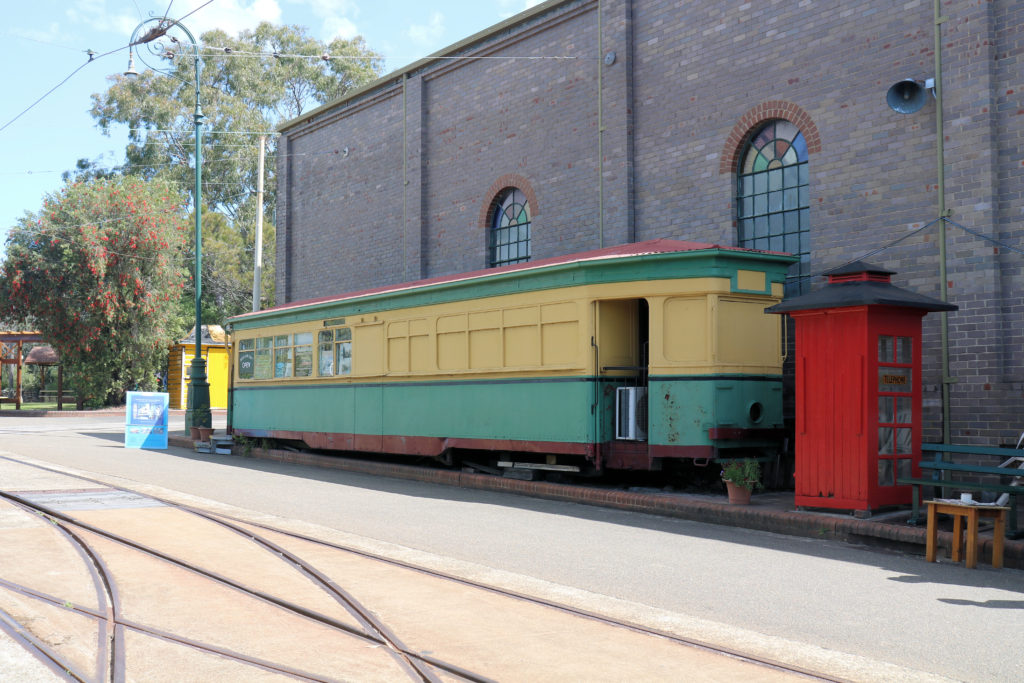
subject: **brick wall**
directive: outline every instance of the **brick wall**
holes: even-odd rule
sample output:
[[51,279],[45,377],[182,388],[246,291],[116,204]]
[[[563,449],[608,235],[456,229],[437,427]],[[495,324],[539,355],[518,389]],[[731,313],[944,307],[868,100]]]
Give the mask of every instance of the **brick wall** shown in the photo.
[[[916,232],[938,217],[935,101],[910,116],[897,114],[885,106],[886,89],[899,79],[934,76],[932,3],[912,0],[895,7],[869,0],[714,2],[674,0],[602,0],[600,41],[595,0],[545,3],[474,42],[457,46],[450,54],[488,58],[431,61],[286,128],[279,163],[278,291],[281,303],[394,282],[476,269],[486,265],[486,210],[504,176],[523,177],[533,195],[533,252],[535,259],[635,240],[667,237],[735,244],[733,167],[748,133],[779,112],[800,125],[809,143],[813,273],[860,257],[898,272],[894,283],[934,297],[940,296],[938,225]],[[948,296],[961,310],[948,316],[954,440],[990,443],[1009,440],[1024,427],[1024,254],[996,246],[988,237],[1024,249],[1024,4],[1010,0],[978,0],[943,4],[943,66],[946,202],[956,224],[948,223]],[[924,320],[926,439],[939,438],[940,318],[935,313]]]

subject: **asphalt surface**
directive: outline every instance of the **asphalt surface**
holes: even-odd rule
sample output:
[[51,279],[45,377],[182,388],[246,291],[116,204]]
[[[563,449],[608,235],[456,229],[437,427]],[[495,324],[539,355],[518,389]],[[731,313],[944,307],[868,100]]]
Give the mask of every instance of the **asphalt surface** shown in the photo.
[[932,676],[981,681],[1024,680],[1019,635],[1024,599],[1024,572],[1016,569],[995,570],[982,564],[974,571],[946,562],[930,565],[915,555],[578,504],[545,500],[232,456],[200,454],[181,448],[158,451],[125,450],[122,445],[123,417],[115,415],[88,418],[0,418],[0,453],[97,474],[117,485],[157,487],[342,532],[375,548],[384,548],[406,559],[582,605],[595,610],[764,656],[784,657],[811,668],[855,680],[927,680]]

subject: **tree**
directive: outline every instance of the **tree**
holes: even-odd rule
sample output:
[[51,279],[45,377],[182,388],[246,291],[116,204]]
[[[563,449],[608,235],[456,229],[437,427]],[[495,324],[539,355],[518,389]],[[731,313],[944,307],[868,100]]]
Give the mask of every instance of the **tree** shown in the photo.
[[189,235],[185,200],[167,181],[120,177],[71,183],[45,199],[41,213],[25,215],[7,236],[7,257],[0,271],[0,317],[23,321],[38,329],[57,351],[82,402],[100,404],[109,400],[119,401],[126,390],[154,388],[156,373],[164,364],[168,346],[186,324],[180,317],[178,304],[187,276],[183,267],[185,244]]
[[[202,62],[201,99],[204,121],[202,198],[205,205],[226,218],[225,229],[237,232],[238,240],[226,234],[204,246],[204,263],[213,249],[226,249],[224,256],[214,251],[211,261],[241,265],[229,275],[217,269],[203,275],[203,291],[251,292],[257,180],[258,132],[272,132],[281,121],[294,118],[310,108],[335,99],[381,75],[383,58],[366,47],[362,38],[324,43],[311,38],[303,27],[262,24],[233,38],[218,29],[200,36]],[[116,123],[130,126],[124,173],[171,180],[188,193],[193,187],[195,67],[192,46],[185,40],[180,43],[149,43],[137,47],[150,63],[169,66],[164,74],[148,69],[133,79],[113,75],[107,92],[93,95],[92,115],[105,133]],[[276,138],[268,137],[264,225],[272,236],[276,192],[275,170]],[[264,237],[264,282],[273,285],[273,241]],[[248,310],[249,300],[227,295],[224,300],[234,302],[218,312],[215,319]]]

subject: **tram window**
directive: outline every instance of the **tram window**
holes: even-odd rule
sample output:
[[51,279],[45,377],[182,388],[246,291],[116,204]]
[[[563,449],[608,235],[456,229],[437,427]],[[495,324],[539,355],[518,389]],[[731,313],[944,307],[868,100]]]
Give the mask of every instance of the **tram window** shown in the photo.
[[254,379],[270,379],[273,375],[273,338],[269,337],[256,339],[256,346],[254,366]]
[[295,347],[294,348],[294,373],[296,377],[307,377],[312,375],[313,360],[312,345],[313,335],[311,331],[306,333],[296,333],[294,336]]
[[334,355],[333,350],[334,330],[325,330],[318,333],[318,353],[319,363],[318,368],[320,376],[330,376],[334,375]]
[[318,368],[320,376],[344,375],[351,374],[352,363],[351,338],[352,340],[351,328],[346,327],[333,330],[325,330],[318,333]]
[[255,339],[239,340],[238,349],[238,375],[240,379],[253,379],[254,373],[255,351]]
[[293,349],[291,345],[292,335],[278,335],[274,337],[274,378],[289,377],[292,375],[293,363]]

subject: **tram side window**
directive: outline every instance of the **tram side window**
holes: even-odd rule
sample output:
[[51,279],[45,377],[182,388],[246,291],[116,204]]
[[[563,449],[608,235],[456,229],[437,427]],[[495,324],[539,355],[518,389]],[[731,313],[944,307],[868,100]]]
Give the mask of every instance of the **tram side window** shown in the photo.
[[304,333],[296,333],[294,336],[295,347],[294,348],[294,376],[299,377],[308,377],[312,375],[313,361],[312,345],[313,339],[313,332],[306,332]]
[[292,335],[288,334],[284,335],[276,335],[274,338],[274,377],[278,378],[291,376],[293,363]]
[[274,339],[270,337],[256,339],[256,344],[254,366],[254,379],[270,379],[273,375],[273,343]]
[[312,348],[313,336],[312,332],[279,335],[273,336],[274,358],[274,378],[297,377],[307,377],[312,375],[313,360],[312,355]]
[[346,327],[332,330],[323,330],[318,333],[318,368],[320,376],[351,375],[352,362],[351,339],[352,339],[351,328]]
[[253,379],[255,368],[255,339],[239,340],[238,369],[238,375],[240,379]]

